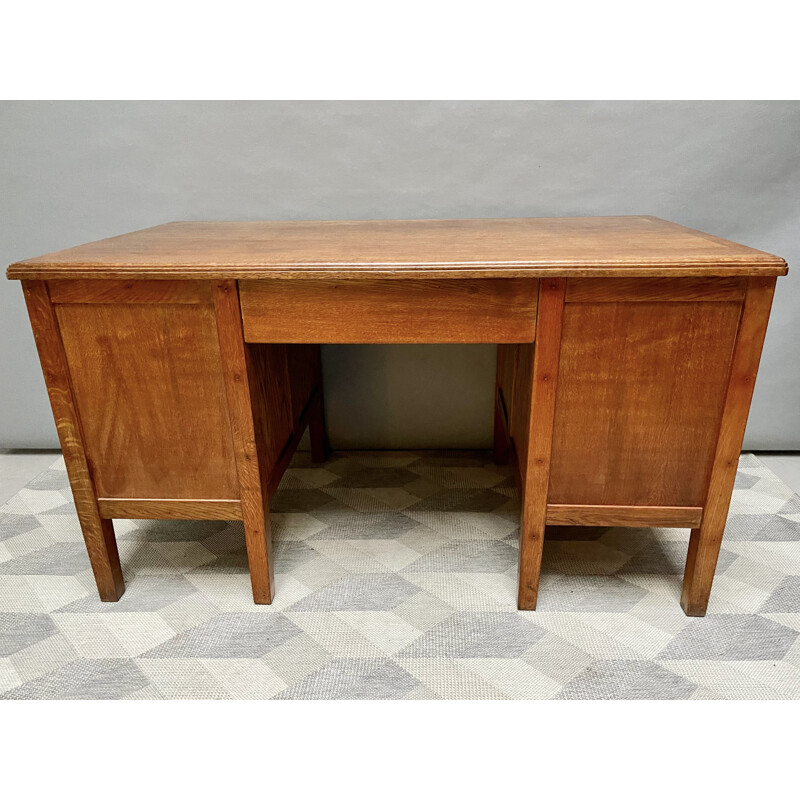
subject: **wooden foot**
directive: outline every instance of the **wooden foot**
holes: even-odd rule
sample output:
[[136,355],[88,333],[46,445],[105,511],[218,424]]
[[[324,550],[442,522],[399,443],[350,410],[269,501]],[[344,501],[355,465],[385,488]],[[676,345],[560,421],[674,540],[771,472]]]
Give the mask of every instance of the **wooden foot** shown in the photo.
[[101,602],[116,602],[124,595],[125,587],[112,520],[97,518],[92,521],[88,521],[83,514],[79,512],[80,523]]
[[245,536],[252,591],[255,604],[271,604],[274,594],[274,584],[272,544],[268,512],[265,507],[261,515],[251,513],[245,520]]
[[689,545],[681,601],[681,605],[687,616],[701,617],[705,616],[721,544],[724,525],[718,526],[707,525],[692,530]]

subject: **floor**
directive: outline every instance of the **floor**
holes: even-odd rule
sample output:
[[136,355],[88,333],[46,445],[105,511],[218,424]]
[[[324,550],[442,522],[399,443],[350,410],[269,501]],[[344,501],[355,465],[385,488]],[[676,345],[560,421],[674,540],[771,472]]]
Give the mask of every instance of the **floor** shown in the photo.
[[34,477],[49,467],[60,454],[59,450],[7,450],[0,450],[0,504],[5,503]]
[[707,617],[687,619],[678,603],[689,531],[664,529],[556,529],[545,545],[539,610],[519,613],[515,606],[519,504],[510,470],[492,464],[487,452],[338,453],[321,467],[312,467],[305,452],[296,456],[271,504],[277,593],[272,606],[252,605],[241,522],[115,521],[128,590],[118,604],[98,601],[60,456],[0,507],[0,699],[203,699],[226,698],[301,699],[800,699],[800,498],[754,455],[743,455]]
[[800,495],[800,453],[756,453],[755,455],[774,473],[788,486],[796,493]]

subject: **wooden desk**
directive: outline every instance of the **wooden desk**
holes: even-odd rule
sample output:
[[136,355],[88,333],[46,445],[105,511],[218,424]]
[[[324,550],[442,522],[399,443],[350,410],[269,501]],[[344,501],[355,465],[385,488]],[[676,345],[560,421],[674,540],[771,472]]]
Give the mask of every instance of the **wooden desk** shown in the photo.
[[116,518],[243,519],[255,603],[270,603],[274,590],[267,504],[307,424],[316,461],[326,457],[319,343],[497,342],[495,459],[516,464],[522,495],[518,608],[535,609],[545,525],[666,526],[692,528],[681,603],[687,615],[705,614],[725,523],[776,279],[788,271],[783,259],[651,217],[431,221],[171,223],[13,264],[7,277],[21,279],[83,533],[102,600],[116,601],[125,590],[111,519]]

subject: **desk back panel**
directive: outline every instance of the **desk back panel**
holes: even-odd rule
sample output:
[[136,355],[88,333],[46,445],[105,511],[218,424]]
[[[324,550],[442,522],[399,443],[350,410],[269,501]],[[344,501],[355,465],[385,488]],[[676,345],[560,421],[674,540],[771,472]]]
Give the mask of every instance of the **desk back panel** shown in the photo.
[[203,284],[170,285],[162,281],[155,292],[145,285],[139,294],[135,285],[126,290],[122,282],[88,282],[88,286],[55,286],[52,297],[70,373],[71,386],[98,498],[238,499],[239,492],[229,416],[221,368],[219,343],[210,287]]
[[642,282],[638,288],[625,281],[573,281],[568,284],[563,324],[548,502],[554,504],[641,506],[704,506],[740,318],[744,289],[735,282],[722,280],[715,286],[670,281]]

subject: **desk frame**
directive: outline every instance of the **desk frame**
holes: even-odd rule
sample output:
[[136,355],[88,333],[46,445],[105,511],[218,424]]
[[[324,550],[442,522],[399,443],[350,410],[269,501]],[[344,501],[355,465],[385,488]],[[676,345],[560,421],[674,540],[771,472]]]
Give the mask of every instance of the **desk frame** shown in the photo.
[[268,504],[305,429],[309,428],[314,461],[326,458],[320,343],[496,343],[498,351],[494,420],[494,458],[517,468],[521,499],[519,609],[535,609],[546,525],[663,526],[691,528],[681,604],[689,616],[706,613],[777,277],[788,271],[782,258],[649,216],[558,219],[175,222],[11,264],[7,277],[21,279],[78,514],[101,599],[114,602],[125,591],[112,518],[243,519],[255,603],[271,603],[274,593]]
[[[243,519],[255,603],[270,603],[275,594],[268,503],[306,427],[310,427],[313,461],[324,461],[326,450],[319,342],[499,342],[495,406],[495,460],[516,466],[522,502],[518,608],[535,610],[546,525],[658,526],[692,528],[681,603],[687,615],[705,614],[723,533],[776,279],[774,277],[675,279],[528,279],[406,282],[376,281],[358,284],[332,281],[272,282],[200,281],[23,281],[25,295],[81,525],[101,599],[114,602],[123,594],[124,586],[112,518]],[[702,500],[695,504],[551,502],[551,472],[559,393],[559,378],[565,311],[571,304],[634,303],[678,303],[694,309],[714,302],[736,307],[736,323],[721,393],[717,432],[705,475]],[[205,357],[216,365],[230,424],[230,457],[238,490],[230,496],[145,497],[136,488],[120,497],[105,497],[100,483],[106,476],[90,440],[97,440],[98,424],[85,418],[115,412],[115,426],[128,424],[117,408],[75,391],[76,347],[97,343],[115,332],[96,328],[107,316],[93,310],[128,307],[195,308],[214,319],[218,342]],[[146,454],[154,441],[140,427],[131,434],[145,439],[138,452]],[[300,360],[287,357],[287,347],[303,347]],[[186,408],[186,414],[207,414],[208,408]],[[106,359],[102,369],[114,370],[114,362]]]

